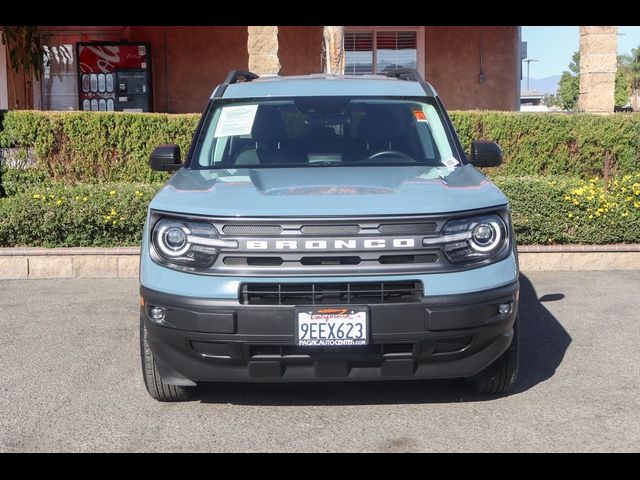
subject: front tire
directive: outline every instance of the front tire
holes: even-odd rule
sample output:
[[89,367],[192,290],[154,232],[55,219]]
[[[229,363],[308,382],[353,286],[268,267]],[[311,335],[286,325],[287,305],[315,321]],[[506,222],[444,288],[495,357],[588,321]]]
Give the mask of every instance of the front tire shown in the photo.
[[144,382],[147,390],[151,397],[158,401],[169,402],[185,401],[191,398],[194,392],[196,387],[189,387],[170,385],[164,381],[159,372],[152,352],[149,346],[147,338],[147,330],[142,319],[140,319],[140,352]]
[[519,346],[518,331],[518,319],[517,316],[513,326],[514,334],[511,345],[499,358],[483,371],[469,379],[477,393],[488,394],[500,394],[507,393],[512,387],[516,381],[519,367],[519,355],[518,350]]

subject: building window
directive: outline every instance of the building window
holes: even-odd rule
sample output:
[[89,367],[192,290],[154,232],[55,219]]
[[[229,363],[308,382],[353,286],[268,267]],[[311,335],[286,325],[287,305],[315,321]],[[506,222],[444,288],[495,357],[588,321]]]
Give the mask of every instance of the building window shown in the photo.
[[418,38],[419,29],[401,30],[375,29],[368,30],[354,29],[347,29],[345,33],[345,74],[383,74],[388,71],[398,68],[413,68],[422,71],[420,59],[422,52]]
[[42,108],[45,110],[76,110],[78,104],[77,77],[74,46],[71,44],[55,44],[51,45],[44,45],[45,59],[41,84],[42,90]]

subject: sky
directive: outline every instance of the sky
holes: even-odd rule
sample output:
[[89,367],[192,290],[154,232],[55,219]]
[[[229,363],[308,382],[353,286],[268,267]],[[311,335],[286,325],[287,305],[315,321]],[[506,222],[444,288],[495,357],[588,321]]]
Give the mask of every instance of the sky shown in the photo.
[[[539,62],[530,62],[530,77],[537,79],[555,75],[560,75],[564,70],[568,70],[568,66],[575,51],[579,50],[579,26],[522,26],[522,41],[528,42],[527,48],[528,58],[537,59]],[[632,48],[640,46],[640,26],[618,26],[618,54],[629,54]],[[523,67],[526,76],[526,62]]]

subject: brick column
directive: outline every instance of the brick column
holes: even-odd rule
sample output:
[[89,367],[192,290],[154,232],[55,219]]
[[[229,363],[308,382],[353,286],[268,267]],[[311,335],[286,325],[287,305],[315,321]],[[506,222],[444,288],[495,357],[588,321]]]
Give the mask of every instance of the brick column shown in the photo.
[[249,57],[248,66],[248,70],[261,76],[266,75],[276,75],[280,72],[281,67],[278,55],[278,26],[248,26],[248,41],[247,45]]
[[615,104],[614,96],[615,88],[615,76],[617,68],[617,26],[580,26],[580,94],[578,102],[578,109],[585,112],[600,113],[613,113]]

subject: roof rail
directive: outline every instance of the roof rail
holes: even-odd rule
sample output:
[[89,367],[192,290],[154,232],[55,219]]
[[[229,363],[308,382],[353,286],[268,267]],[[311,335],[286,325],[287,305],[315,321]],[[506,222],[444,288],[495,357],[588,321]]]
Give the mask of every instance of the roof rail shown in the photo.
[[218,98],[222,96],[228,85],[238,83],[239,78],[243,78],[245,82],[249,82],[260,77],[258,75],[249,71],[239,70],[231,70],[222,84],[216,89],[214,96]]
[[386,77],[396,78],[400,80],[413,81],[418,82],[422,87],[425,92],[430,96],[435,96],[435,93],[429,84],[422,78],[420,74],[416,69],[406,68],[399,68],[388,71],[385,74]]
[[259,76],[249,71],[237,70],[231,70],[227,76],[224,82],[226,84],[233,84],[238,82],[239,78],[244,78],[245,81],[251,81],[255,79],[259,78]]
[[412,81],[420,82],[424,81],[416,69],[404,68],[399,68],[388,71],[384,76],[395,78]]

